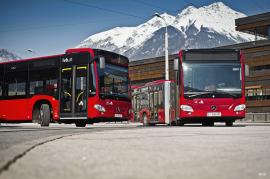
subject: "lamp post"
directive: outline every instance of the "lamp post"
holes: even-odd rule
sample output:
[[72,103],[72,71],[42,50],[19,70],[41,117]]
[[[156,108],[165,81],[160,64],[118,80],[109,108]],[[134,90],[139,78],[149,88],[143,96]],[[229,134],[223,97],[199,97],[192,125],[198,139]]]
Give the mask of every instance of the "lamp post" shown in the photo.
[[[165,119],[165,123],[171,125],[172,123],[172,121],[170,115],[170,85],[168,81],[166,83],[165,81],[164,88],[165,97],[164,102],[164,109]],[[161,18],[165,23],[166,26],[165,27],[166,31],[165,29],[165,80],[169,80],[169,66],[168,49],[168,39],[167,26],[168,26],[166,21],[165,18],[164,18],[157,13],[156,12],[154,16]]]
[[165,29],[165,80],[169,80],[169,64],[168,49],[168,34],[167,27],[168,25],[165,19],[157,13],[155,13],[154,16],[161,18],[165,23],[166,26],[165,27],[166,31]]

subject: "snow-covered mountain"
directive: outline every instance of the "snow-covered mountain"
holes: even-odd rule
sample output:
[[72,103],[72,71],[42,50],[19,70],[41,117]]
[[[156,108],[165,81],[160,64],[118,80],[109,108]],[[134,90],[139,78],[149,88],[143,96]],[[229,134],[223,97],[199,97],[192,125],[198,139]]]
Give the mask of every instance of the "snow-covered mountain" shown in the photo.
[[[236,11],[221,2],[217,2],[212,4],[198,8],[190,6],[180,12],[178,15],[174,16],[165,13],[161,15],[168,25],[169,43],[169,52],[170,54],[178,52],[180,48],[208,48],[255,40],[253,36],[248,34],[235,31],[235,19],[247,16],[246,15]],[[77,47],[87,47],[98,48],[116,52],[128,56],[131,60],[135,60],[165,55],[164,54],[164,41],[165,23],[160,17],[154,17],[146,22],[135,27],[117,27],[107,31],[92,35],[80,43]]]
[[20,57],[12,53],[5,49],[0,49],[0,62],[4,62],[13,60],[17,60],[21,59]]

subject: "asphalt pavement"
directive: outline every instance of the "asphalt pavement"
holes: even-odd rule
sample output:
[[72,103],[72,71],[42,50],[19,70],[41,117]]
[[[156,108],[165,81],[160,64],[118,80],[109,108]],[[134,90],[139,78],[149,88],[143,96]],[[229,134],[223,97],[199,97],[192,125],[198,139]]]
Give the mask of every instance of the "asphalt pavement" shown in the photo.
[[[36,144],[16,157],[9,161],[9,165],[1,168],[0,177],[2,179],[25,178],[29,179],[36,178],[56,178],[60,179],[77,178],[87,178],[96,179],[115,178],[119,179],[134,178],[153,178],[157,179],[162,178],[235,178],[269,178],[270,172],[270,125],[265,124],[257,125],[252,125],[238,124],[234,127],[225,127],[221,125],[213,127],[202,127],[199,125],[191,125],[183,127],[170,127],[166,126],[144,127],[127,124],[123,124],[120,128],[113,125],[108,127],[102,126],[89,126],[86,132],[69,133],[51,136],[36,140],[31,140],[32,143],[36,142]],[[0,151],[1,156],[13,151],[17,146],[21,146],[26,143],[24,142],[17,145],[11,146]]]

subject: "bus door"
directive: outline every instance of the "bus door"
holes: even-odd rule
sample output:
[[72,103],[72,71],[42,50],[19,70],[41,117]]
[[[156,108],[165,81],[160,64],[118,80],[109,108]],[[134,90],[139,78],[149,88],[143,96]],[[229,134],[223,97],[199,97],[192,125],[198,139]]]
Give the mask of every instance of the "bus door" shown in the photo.
[[87,64],[75,64],[68,66],[62,66],[61,71],[61,77],[60,98],[60,119],[87,119],[87,106],[88,102],[87,100],[88,92],[87,88],[88,88],[87,84],[88,74],[88,68],[89,68]]

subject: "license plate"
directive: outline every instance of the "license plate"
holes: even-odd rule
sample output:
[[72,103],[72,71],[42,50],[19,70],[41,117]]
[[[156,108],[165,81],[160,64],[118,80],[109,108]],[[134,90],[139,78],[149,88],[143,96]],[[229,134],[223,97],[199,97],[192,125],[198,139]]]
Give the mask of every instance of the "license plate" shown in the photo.
[[124,116],[121,114],[115,114],[114,116],[118,118],[122,118]]
[[207,115],[209,117],[220,117],[221,116],[221,112],[208,112]]

